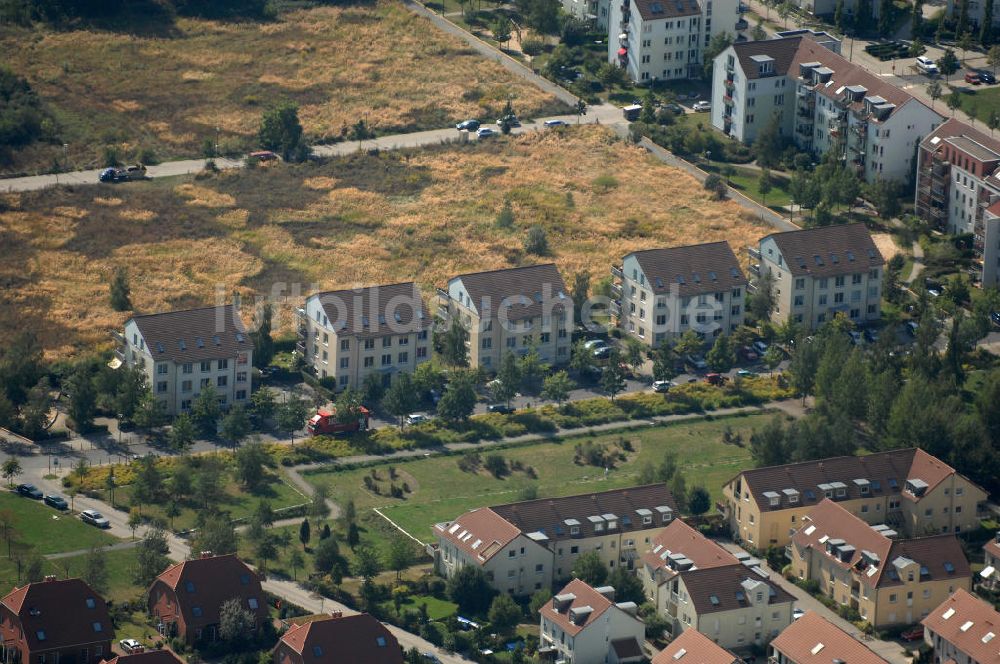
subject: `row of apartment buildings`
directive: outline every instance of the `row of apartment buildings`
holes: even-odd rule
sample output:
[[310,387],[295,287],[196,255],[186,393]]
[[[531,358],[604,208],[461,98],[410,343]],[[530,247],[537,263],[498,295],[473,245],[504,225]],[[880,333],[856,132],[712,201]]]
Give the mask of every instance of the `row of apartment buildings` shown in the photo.
[[[9,664],[96,664],[105,660],[115,664],[183,664],[184,660],[168,649],[145,650],[141,647],[123,655],[113,651],[114,627],[106,600],[81,578],[59,579],[53,576],[14,589],[0,601],[0,633],[3,643],[0,660]],[[161,637],[176,637],[188,645],[217,641],[223,604],[235,600],[253,616],[255,630],[271,619],[259,576],[235,555],[214,556],[205,552],[197,558],[172,565],[156,578],[147,592],[148,611]],[[347,617],[339,613],[289,627],[273,650],[273,664],[304,664],[319,661],[364,662],[368,664],[403,664],[402,652],[396,638],[376,619],[366,614]]]
[[[297,311],[297,351],[317,377],[334,379],[338,388],[358,388],[373,374],[388,386],[397,374],[410,373],[431,357],[434,319],[460,322],[467,331],[470,366],[496,371],[505,353],[524,354],[534,348],[544,362],[557,366],[570,361],[574,315],[573,301],[555,264],[551,263],[459,275],[449,280],[447,289],[438,289],[431,312],[415,282],[313,293]],[[631,252],[613,270],[611,310],[624,333],[652,348],[691,329],[707,339],[733,331],[744,322],[748,281],[727,241]],[[231,304],[130,317],[117,338],[117,362],[143,370],[154,396],[169,415],[188,411],[204,387],[213,387],[223,407],[247,403],[252,390],[253,343],[241,318],[239,298]],[[792,319],[813,329],[841,311],[860,324],[880,316],[882,257],[864,226],[859,224],[769,234],[751,252],[753,274],[771,273],[775,286],[775,320]]]
[[728,136],[750,144],[776,117],[779,130],[802,150],[821,157],[832,151],[870,184],[882,179],[906,185],[914,183],[914,212],[936,230],[954,235],[968,235],[977,263],[971,278],[985,286],[1000,286],[1000,140],[961,121],[946,118],[910,94],[839,55],[839,43],[806,35],[735,44],[716,57],[712,85],[712,124]]

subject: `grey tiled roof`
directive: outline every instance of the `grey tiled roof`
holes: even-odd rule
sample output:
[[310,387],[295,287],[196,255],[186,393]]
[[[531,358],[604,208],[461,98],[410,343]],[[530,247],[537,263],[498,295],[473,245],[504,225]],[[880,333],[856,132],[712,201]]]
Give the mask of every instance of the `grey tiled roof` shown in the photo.
[[489,309],[494,317],[504,303],[508,304],[507,316],[511,321],[541,316],[546,309],[546,297],[556,311],[572,305],[564,282],[554,263],[538,265],[458,275],[449,281],[461,280],[474,305],[482,316],[484,302],[488,302]]
[[773,239],[782,255],[790,273],[797,276],[829,277],[864,272],[883,265],[884,260],[865,225],[860,223],[851,223],[770,234],[765,239]]
[[676,287],[679,297],[689,297],[702,294],[728,291],[734,288],[745,286],[747,281],[732,250],[726,240],[689,246],[655,249],[634,252],[630,255],[636,258],[646,277],[648,284],[654,293],[669,293]]
[[235,357],[239,352],[253,351],[253,345],[239,315],[232,304],[227,305],[134,316],[130,319],[135,322],[154,361],[166,360],[181,363],[193,362],[210,359]]

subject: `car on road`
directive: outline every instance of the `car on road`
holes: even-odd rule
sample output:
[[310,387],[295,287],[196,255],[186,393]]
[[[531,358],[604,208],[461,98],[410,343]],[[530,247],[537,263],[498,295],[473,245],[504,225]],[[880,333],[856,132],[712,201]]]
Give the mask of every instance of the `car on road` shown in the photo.
[[505,122],[509,127],[519,127],[522,125],[516,115],[509,115],[499,118],[496,123],[498,126],[502,126]]
[[470,119],[456,124],[456,129],[459,130],[474,131],[480,129],[480,122],[474,119]]
[[69,506],[66,500],[60,496],[53,494],[44,495],[43,501],[45,504],[56,509],[66,511],[69,507]]
[[110,528],[110,523],[107,518],[95,510],[84,510],[80,516],[81,520],[89,524],[102,529],[106,529]]
[[692,104],[692,109],[696,112],[707,112],[711,110],[711,103],[707,101],[699,101]]
[[487,127],[482,127],[477,130],[476,134],[479,139],[487,138],[496,136],[498,133],[497,131],[491,128]]
[[568,122],[558,119],[553,119],[544,121],[544,126],[549,128],[566,126]]
[[980,81],[984,84],[989,84],[991,85],[996,83],[996,76],[990,71],[981,69],[976,71],[979,77]]
[[964,81],[972,85],[981,85],[981,80],[977,71],[967,71],[964,75]]
[[140,164],[135,165],[123,168],[119,167],[105,168],[99,174],[99,182],[113,183],[146,179],[146,167]]
[[42,500],[43,494],[39,489],[32,484],[28,483],[17,485],[16,490],[18,494],[37,500]]
[[420,413],[409,414],[405,419],[405,423],[408,425],[415,425],[423,423],[428,421],[431,419],[428,415]]
[[607,359],[611,353],[611,348],[605,340],[601,339],[593,339],[584,343],[584,348],[591,351],[594,358],[599,359]]
[[510,414],[515,412],[515,408],[510,406],[506,404],[489,404],[487,407],[487,412],[491,413],[506,414]]
[[130,638],[119,640],[119,645],[126,654],[130,654],[134,652],[141,651],[143,648],[142,644],[136,639]]
[[686,363],[699,371],[705,370],[708,366],[706,360],[700,355],[694,354],[690,354],[685,357]]
[[900,636],[905,641],[923,640],[924,630],[923,626],[918,625],[901,633]]
[[268,150],[262,150],[260,151],[251,152],[248,156],[261,162],[279,161],[279,157],[275,152]]
[[1000,327],[1000,312],[995,311],[990,313],[990,319],[994,325]]
[[743,378],[751,378],[756,377],[759,375],[755,372],[747,369],[742,368],[737,370],[736,374]]
[[758,356],[762,357],[766,354],[768,350],[768,346],[763,340],[758,340],[753,342],[752,347],[757,352]]
[[939,72],[938,68],[934,60],[925,56],[918,56],[916,59],[915,64],[918,70],[928,76],[936,76]]
[[676,103],[670,102],[663,107],[675,114],[680,115],[684,115],[685,111],[683,107]]
[[668,392],[673,385],[671,381],[660,380],[652,382],[652,388],[654,392],[660,393],[664,393]]

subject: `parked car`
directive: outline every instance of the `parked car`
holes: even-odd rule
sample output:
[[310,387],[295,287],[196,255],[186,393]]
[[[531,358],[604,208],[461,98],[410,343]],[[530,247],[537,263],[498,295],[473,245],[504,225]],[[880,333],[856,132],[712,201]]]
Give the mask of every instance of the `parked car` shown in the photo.
[[765,355],[768,349],[768,345],[762,340],[758,340],[753,342],[752,346],[759,356],[761,357]]
[[547,120],[543,123],[545,127],[558,127],[565,126],[568,124],[564,121],[559,119],[550,119],[552,120]]
[[519,127],[522,125],[516,115],[509,115],[499,118],[496,123],[498,126],[502,126],[505,122],[511,127]]
[[757,373],[750,370],[742,368],[736,371],[737,375],[743,378],[751,378],[759,376]]
[[722,375],[718,373],[708,373],[705,377],[705,382],[711,385],[717,386],[721,386],[727,381],[727,377]]
[[23,496],[38,500],[42,500],[43,494],[39,489],[32,484],[26,484],[19,484],[16,489],[17,493]]
[[849,330],[847,333],[853,346],[862,344],[862,337],[861,333],[856,330]]
[[917,322],[912,320],[906,322],[905,326],[907,330],[911,336],[916,336],[917,331],[919,326]]
[[506,414],[510,414],[515,412],[515,408],[510,406],[506,404],[489,404],[487,407],[487,412],[491,413]]
[[993,324],[1000,327],[1000,312],[995,311],[990,313],[990,318]]
[[686,114],[684,108],[678,104],[673,102],[665,104],[665,108],[675,114],[680,115]]
[[918,56],[915,62],[916,68],[926,75],[931,76],[936,76],[939,72],[938,68],[934,60],[925,56]]
[[972,71],[967,71],[964,75],[965,82],[974,85],[980,85],[981,81],[978,72]]
[[693,355],[687,355],[685,359],[686,363],[694,368],[699,371],[707,369],[707,363],[704,358],[700,355],[691,354]]
[[409,414],[405,419],[405,423],[408,425],[414,425],[423,423],[429,421],[430,419],[428,415],[419,413]]
[[248,156],[262,162],[276,161],[280,158],[275,152],[267,150],[251,152]]
[[983,70],[981,69],[976,72],[978,74],[980,81],[984,84],[996,84],[996,77],[992,72],[988,70]]
[[480,122],[474,119],[470,119],[456,124],[456,129],[459,130],[474,131],[480,129]]
[[488,127],[481,127],[476,131],[477,138],[481,139],[496,136],[499,132]]
[[667,393],[672,385],[671,381],[660,381],[654,381],[652,384],[652,388],[654,392],[661,393]]
[[918,625],[899,634],[904,641],[914,641],[923,639],[924,630],[923,626]]
[[711,110],[711,103],[707,101],[697,101],[692,105],[692,109],[696,112],[707,112]]
[[137,639],[128,638],[120,640],[119,644],[124,652],[127,654],[143,650],[142,644]]
[[759,359],[759,355],[753,347],[749,346],[742,346],[738,351],[739,355],[746,361],[753,362]]
[[89,524],[99,528],[106,529],[110,528],[110,522],[101,513],[94,510],[84,510],[80,516],[81,520]]
[[69,506],[66,500],[60,496],[52,494],[44,495],[43,502],[48,505],[59,510],[67,510]]

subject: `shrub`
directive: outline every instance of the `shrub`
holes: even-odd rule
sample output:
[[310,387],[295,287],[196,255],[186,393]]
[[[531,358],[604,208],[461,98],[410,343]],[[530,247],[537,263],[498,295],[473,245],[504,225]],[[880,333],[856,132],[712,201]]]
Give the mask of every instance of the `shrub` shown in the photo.
[[543,227],[535,225],[530,228],[524,242],[524,248],[527,253],[534,254],[540,256],[546,256],[549,252],[549,247],[546,233]]
[[541,54],[544,49],[544,45],[541,40],[528,38],[521,43],[521,49],[524,54],[533,57]]

